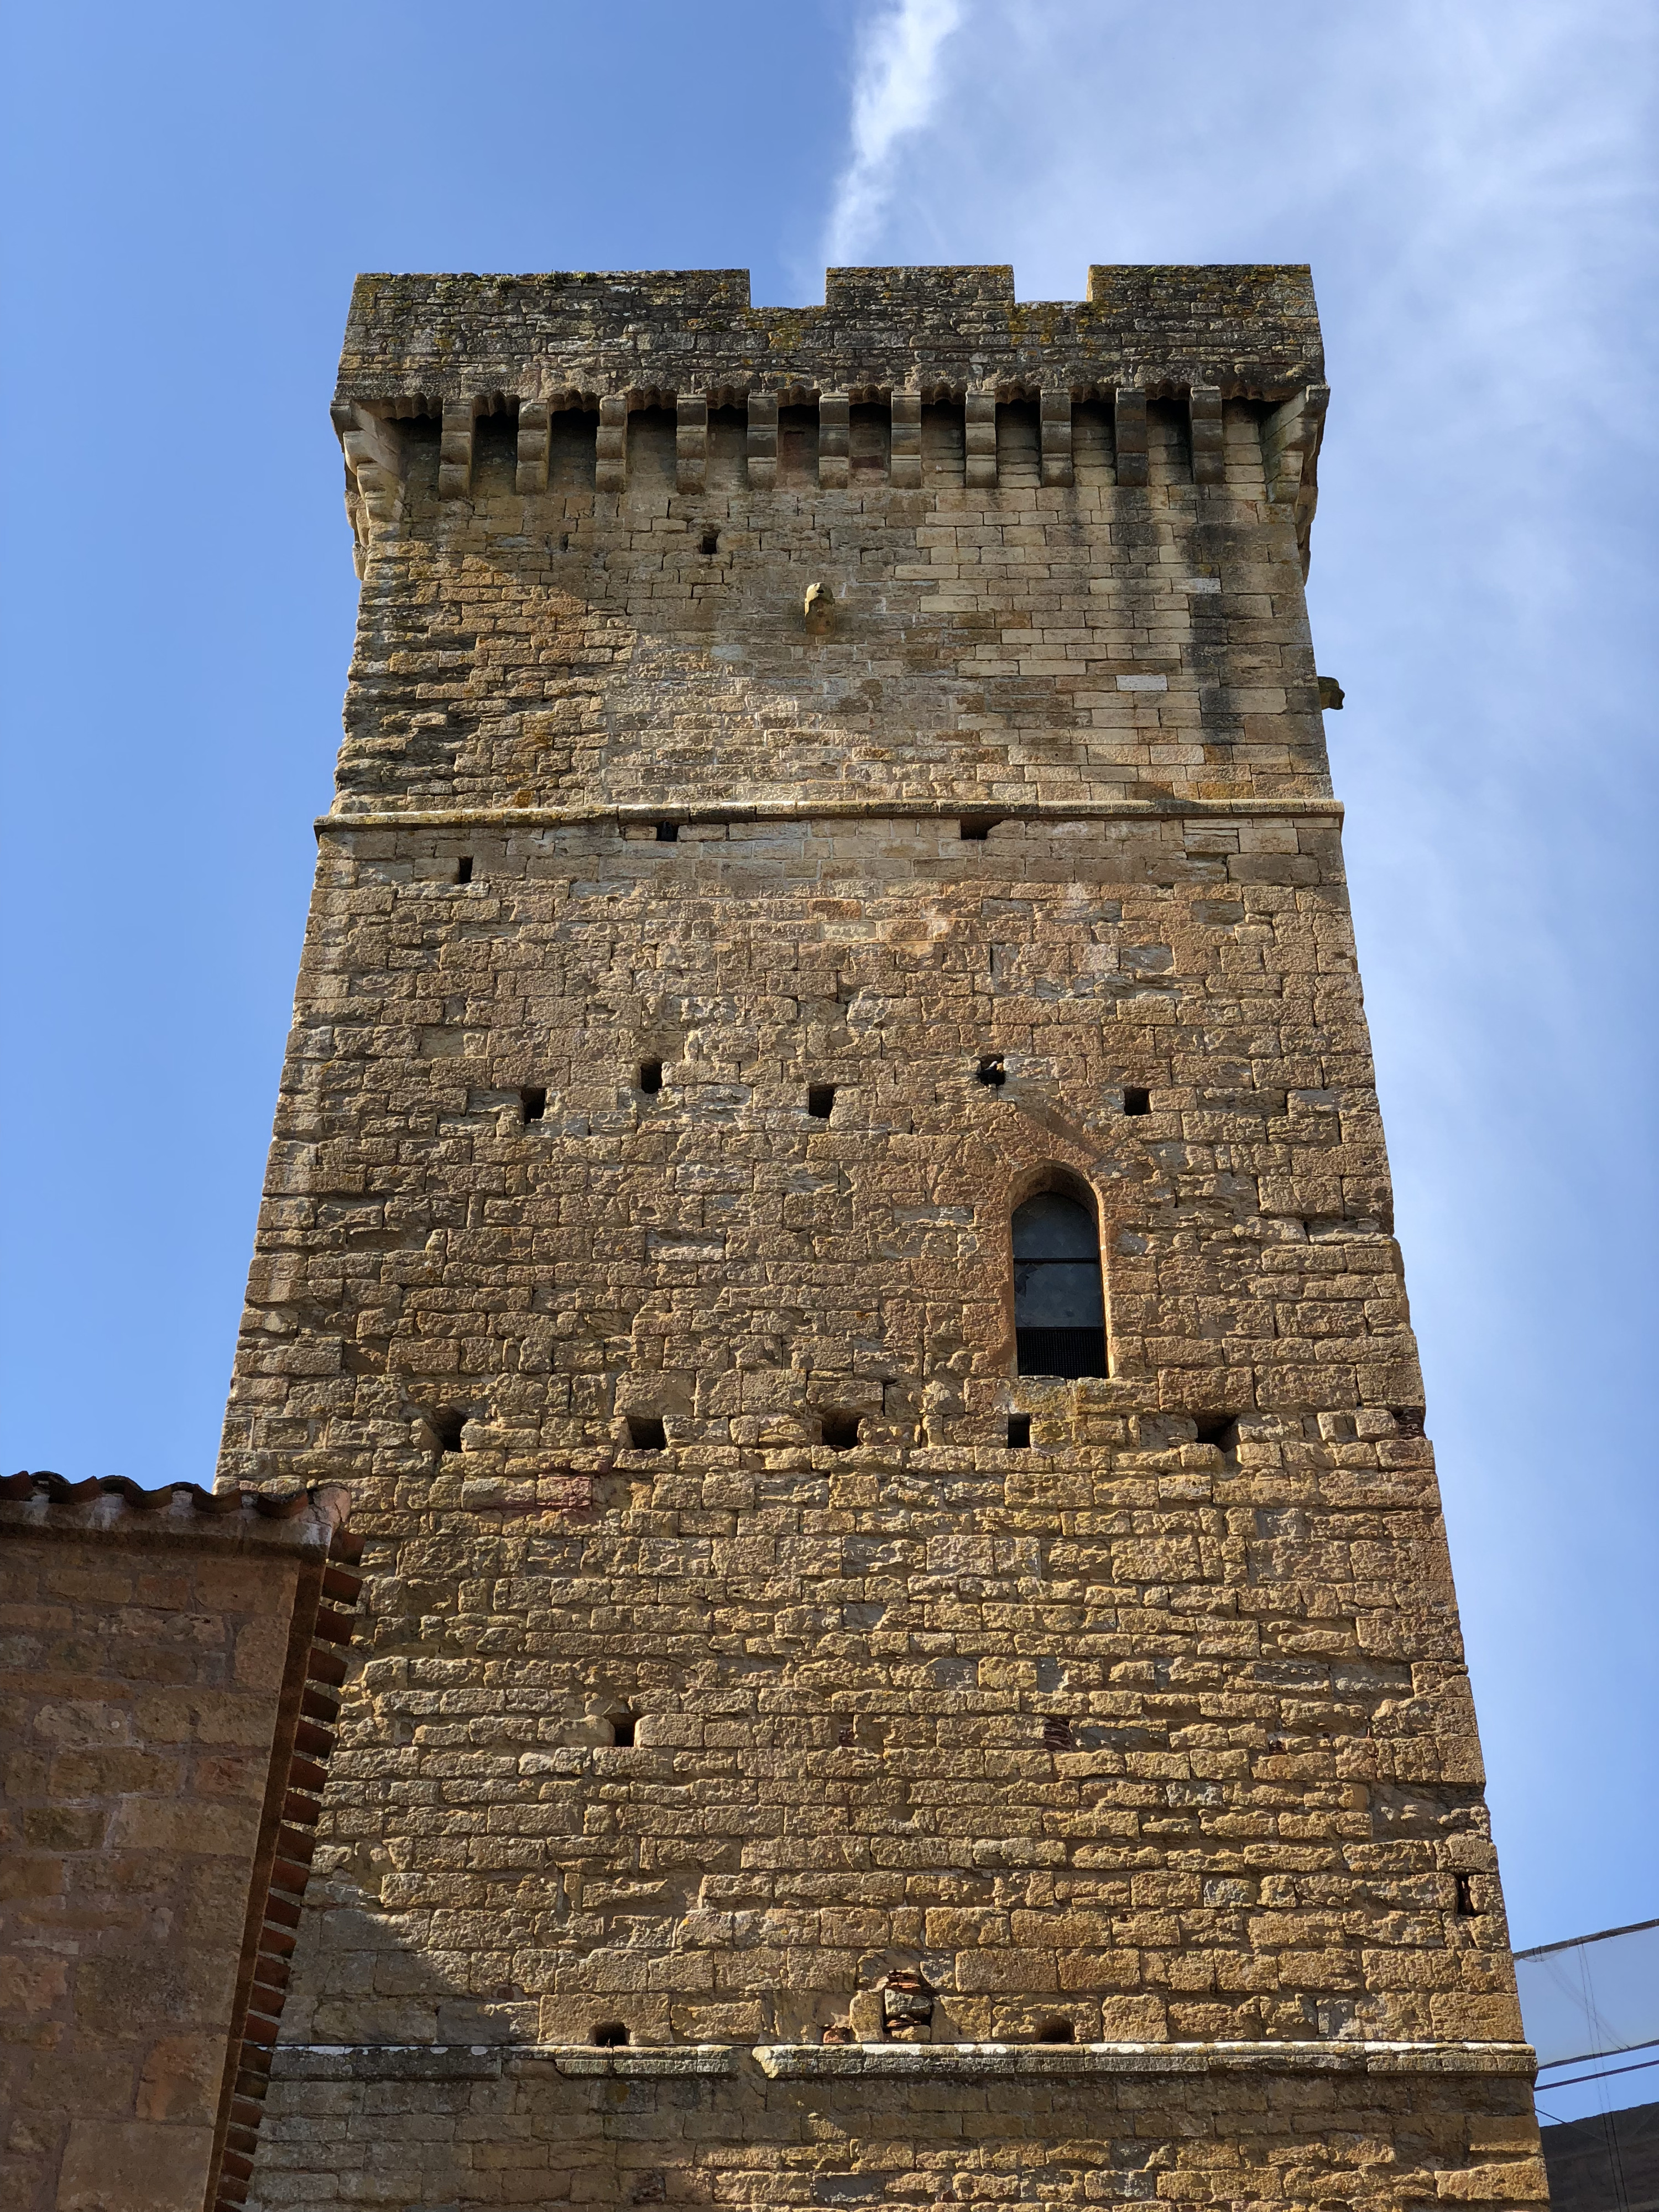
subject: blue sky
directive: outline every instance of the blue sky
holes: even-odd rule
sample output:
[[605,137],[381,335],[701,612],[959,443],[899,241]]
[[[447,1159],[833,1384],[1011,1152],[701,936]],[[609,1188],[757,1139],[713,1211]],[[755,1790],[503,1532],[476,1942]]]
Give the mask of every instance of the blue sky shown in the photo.
[[356,270],[749,265],[757,301],[818,299],[824,261],[1012,261],[1024,297],[1078,297],[1090,260],[1310,260],[1315,267],[1334,387],[1310,591],[1321,663],[1349,692],[1330,726],[1405,1247],[1517,1943],[1658,1915],[1655,1451],[1654,641],[1656,11],[1635,0],[1115,4],[1115,0],[826,0],[760,13],[514,4],[486,11],[290,0],[281,9],[58,3],[12,13],[3,35],[11,429],[0,612],[7,629],[4,1466],[210,1479],[313,862],[310,817],[327,805],[355,594],[327,397]]

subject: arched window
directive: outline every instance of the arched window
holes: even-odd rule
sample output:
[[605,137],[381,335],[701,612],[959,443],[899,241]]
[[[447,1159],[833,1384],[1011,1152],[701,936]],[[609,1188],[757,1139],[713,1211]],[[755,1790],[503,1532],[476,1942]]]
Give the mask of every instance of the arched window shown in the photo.
[[1085,1205],[1051,1190],[1032,1197],[1015,1211],[1012,1223],[1018,1370],[1022,1375],[1072,1377],[1104,1376],[1107,1371],[1103,1301],[1098,1237],[1092,1212]]

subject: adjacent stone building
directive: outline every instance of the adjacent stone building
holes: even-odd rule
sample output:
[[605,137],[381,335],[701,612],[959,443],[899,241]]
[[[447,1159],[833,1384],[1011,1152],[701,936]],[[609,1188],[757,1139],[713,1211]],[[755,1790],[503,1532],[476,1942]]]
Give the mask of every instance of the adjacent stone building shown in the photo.
[[743,272],[360,279],[335,403],[362,577],[360,626],[225,1438],[226,1482],[345,1484],[365,1549],[365,1610],[247,2203],[264,2208],[563,2206],[1522,2204],[1545,2191],[1350,928],[1303,585],[1326,393],[1312,288],[1302,267],[1094,268],[1082,303],[1021,303],[1000,268],[831,270],[823,307],[752,309]]

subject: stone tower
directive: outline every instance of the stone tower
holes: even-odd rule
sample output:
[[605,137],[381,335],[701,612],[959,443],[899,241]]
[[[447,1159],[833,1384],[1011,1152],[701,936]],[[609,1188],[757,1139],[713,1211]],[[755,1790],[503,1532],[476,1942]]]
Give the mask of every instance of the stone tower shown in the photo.
[[228,2201],[274,2207],[678,2206],[1519,2203],[1543,2194],[1519,2019],[1378,1121],[1303,591],[1326,387],[1310,279],[1303,267],[1092,268],[1083,303],[1018,304],[1006,267],[831,270],[822,308],[752,309],[744,272],[362,278],[334,404],[362,578],[360,626],[226,1434],[225,1479],[345,1483],[369,1581],[326,1791],[292,1813],[316,1845],[277,2048],[245,2070]]

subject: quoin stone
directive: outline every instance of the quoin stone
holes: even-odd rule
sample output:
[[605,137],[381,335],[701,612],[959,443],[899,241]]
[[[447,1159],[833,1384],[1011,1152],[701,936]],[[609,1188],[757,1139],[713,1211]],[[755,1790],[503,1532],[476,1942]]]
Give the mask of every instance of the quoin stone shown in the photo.
[[277,2207],[1322,2206],[1521,2205],[1546,2194],[1480,1758],[1393,1214],[1332,792],[1304,590],[1328,389],[1306,269],[1097,267],[1082,302],[1018,302],[1007,267],[832,270],[821,307],[754,309],[744,272],[362,277],[333,404],[362,579],[360,623],[223,1445],[225,1484],[344,1486],[367,1579],[257,2150],[220,2201]]

